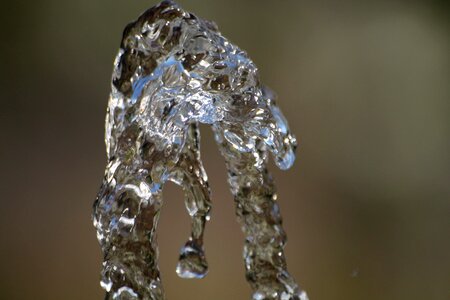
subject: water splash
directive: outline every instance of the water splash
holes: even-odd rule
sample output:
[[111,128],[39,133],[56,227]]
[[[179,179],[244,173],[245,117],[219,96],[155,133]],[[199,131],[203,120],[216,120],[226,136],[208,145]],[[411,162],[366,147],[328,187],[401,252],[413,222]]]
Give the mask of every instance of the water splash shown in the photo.
[[273,181],[267,169],[268,153],[272,153],[278,167],[286,169],[292,166],[295,158],[296,139],[290,132],[286,119],[276,105],[274,94],[260,83],[256,67],[247,54],[222,36],[214,23],[199,18],[183,10],[172,1],[164,1],[145,12],[135,21],[125,28],[120,49],[115,61],[106,120],[106,142],[108,162],[103,182],[94,206],[94,223],[104,255],[101,285],[106,291],[106,299],[142,299],[163,300],[164,296],[158,265],[158,253],[155,233],[162,204],[162,186],[169,180],[183,187],[186,207],[192,221],[191,235],[180,252],[177,274],[184,278],[201,278],[206,275],[208,268],[203,245],[204,228],[211,208],[210,193],[206,173],[200,159],[198,123],[210,124],[228,169],[228,180],[235,199],[237,215],[245,235],[244,255],[247,279],[253,289],[253,299],[306,300],[306,296],[286,270],[286,263],[283,251],[286,240]]

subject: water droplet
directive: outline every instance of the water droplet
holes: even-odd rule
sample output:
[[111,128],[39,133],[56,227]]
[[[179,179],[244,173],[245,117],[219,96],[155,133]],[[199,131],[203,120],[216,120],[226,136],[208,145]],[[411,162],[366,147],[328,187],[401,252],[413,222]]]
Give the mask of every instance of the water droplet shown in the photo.
[[203,278],[207,273],[208,269],[208,265],[205,258],[203,251],[199,247],[195,246],[192,242],[188,242],[182,249],[180,255],[179,261],[177,266],[176,271],[179,277],[184,278]]

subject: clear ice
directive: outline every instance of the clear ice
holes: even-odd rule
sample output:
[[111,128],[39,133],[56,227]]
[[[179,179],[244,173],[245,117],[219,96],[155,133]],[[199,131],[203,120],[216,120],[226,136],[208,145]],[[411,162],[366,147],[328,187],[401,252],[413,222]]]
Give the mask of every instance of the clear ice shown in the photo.
[[210,194],[207,177],[200,158],[198,123],[209,124],[215,133],[215,138],[228,168],[228,181],[235,200],[237,216],[245,235],[244,258],[247,279],[253,291],[252,299],[306,300],[307,296],[298,286],[287,271],[283,249],[286,242],[275,187],[267,168],[268,152],[272,153],[277,166],[283,170],[291,167],[295,158],[296,139],[290,132],[285,118],[275,103],[275,95],[260,83],[257,68],[245,52],[223,37],[215,24],[185,11],[172,1],[164,1],[145,12],[125,28],[119,51],[114,64],[111,91],[107,112],[105,137],[108,161],[102,185],[94,205],[93,220],[104,256],[101,285],[106,291],[106,299],[165,299],[158,263],[156,232],[160,210],[163,203],[162,189],[165,182],[171,181],[181,186],[185,194],[185,206],[192,219],[191,235],[181,250],[176,272],[182,278],[203,278],[208,270],[203,244],[204,229],[211,209]]

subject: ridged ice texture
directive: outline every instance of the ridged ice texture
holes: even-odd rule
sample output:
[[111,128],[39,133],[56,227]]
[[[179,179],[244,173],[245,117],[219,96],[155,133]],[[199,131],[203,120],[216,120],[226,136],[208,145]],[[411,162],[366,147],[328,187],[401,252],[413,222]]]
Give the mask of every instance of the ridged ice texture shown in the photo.
[[222,36],[214,23],[203,20],[183,10],[172,1],[165,1],[147,11],[125,29],[119,52],[115,61],[106,121],[106,142],[108,161],[102,186],[94,206],[94,223],[104,255],[101,285],[106,291],[106,299],[142,299],[163,300],[164,296],[158,265],[158,253],[155,233],[162,204],[162,189],[165,182],[172,181],[184,188],[186,209],[192,218],[191,235],[181,250],[176,272],[183,278],[200,278],[206,275],[208,268],[204,253],[203,236],[205,223],[209,218],[211,204],[207,177],[200,158],[198,123],[209,124],[213,129],[222,154],[226,162],[230,187],[235,199],[237,214],[245,236],[244,256],[247,279],[253,290],[252,299],[307,299],[287,271],[283,249],[286,242],[274,185],[266,166],[269,152],[273,154],[277,166],[284,170],[294,164],[296,141],[274,100],[274,95],[260,84],[256,67],[245,53]]

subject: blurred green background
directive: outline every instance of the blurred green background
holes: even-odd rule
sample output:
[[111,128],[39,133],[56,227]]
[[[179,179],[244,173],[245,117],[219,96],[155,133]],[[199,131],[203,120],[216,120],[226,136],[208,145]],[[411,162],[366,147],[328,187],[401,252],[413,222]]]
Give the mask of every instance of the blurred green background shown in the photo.
[[[285,228],[289,237],[286,252],[290,271],[308,292],[312,300],[450,300],[450,35],[449,8],[445,1],[400,1],[226,0],[179,0],[184,8],[202,17],[215,20],[224,34],[249,53],[260,69],[262,80],[278,93],[281,106],[300,142],[297,163],[285,173],[274,169]],[[113,61],[125,25],[156,2],[103,0],[60,1],[54,0],[29,1],[18,0],[1,4],[0,126],[0,193],[0,299],[14,300],[19,299],[102,299],[103,293],[99,285],[101,253],[91,221],[91,208],[102,178],[105,165],[105,152],[103,140],[104,120]],[[178,252],[189,232],[189,219],[184,208],[182,192],[172,184],[165,188],[165,203],[159,228],[162,276],[169,299],[208,300],[249,299],[250,291],[245,280],[241,256],[243,237],[234,215],[234,205],[226,183],[225,167],[208,128],[203,128],[202,153],[213,191],[212,221],[207,226],[206,246],[211,272],[204,280],[181,280],[174,274]]]

